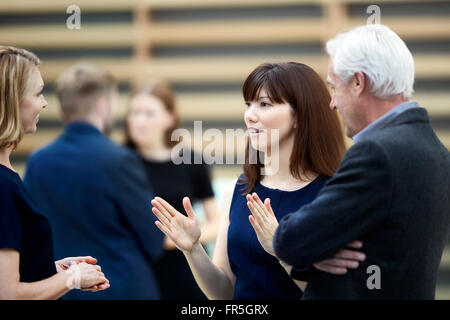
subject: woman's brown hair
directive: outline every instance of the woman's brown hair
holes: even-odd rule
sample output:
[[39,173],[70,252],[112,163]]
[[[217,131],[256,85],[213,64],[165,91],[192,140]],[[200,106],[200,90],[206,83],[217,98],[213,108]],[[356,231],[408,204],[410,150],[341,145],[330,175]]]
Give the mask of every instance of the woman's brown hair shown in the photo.
[[[175,96],[173,90],[170,85],[166,82],[159,80],[153,79],[149,81],[143,86],[137,90],[135,90],[131,97],[133,97],[139,94],[147,94],[153,96],[157,98],[161,101],[165,108],[174,118],[174,123],[165,133],[165,142],[166,146],[170,148],[176,145],[180,141],[172,141],[171,137],[172,133],[175,129],[179,128],[180,122],[178,114],[175,103]],[[130,132],[128,125],[128,118],[130,110],[129,107],[126,115],[125,128],[125,145],[133,149],[136,149],[136,146],[131,137]]]
[[39,67],[40,61],[35,54],[23,49],[5,46],[0,46],[0,148],[11,147],[15,148],[22,138],[24,134],[23,127],[20,118],[20,113],[19,109],[21,100],[31,85],[32,73],[34,67]]
[[[294,144],[290,160],[290,172],[296,179],[303,180],[308,178],[307,173],[331,177],[338,168],[345,152],[345,145],[343,132],[341,124],[335,111],[329,108],[331,97],[325,84],[318,74],[310,67],[300,63],[288,62],[286,63],[265,63],[257,67],[246,79],[243,86],[243,96],[246,102],[257,100],[260,90],[264,88],[273,103],[288,103],[293,109],[297,125],[294,131]],[[249,162],[251,145],[247,139],[247,146],[245,156],[245,162],[243,166],[244,176],[239,183],[245,186],[245,194],[251,192],[261,177],[261,168],[264,166],[257,151],[257,164]]]

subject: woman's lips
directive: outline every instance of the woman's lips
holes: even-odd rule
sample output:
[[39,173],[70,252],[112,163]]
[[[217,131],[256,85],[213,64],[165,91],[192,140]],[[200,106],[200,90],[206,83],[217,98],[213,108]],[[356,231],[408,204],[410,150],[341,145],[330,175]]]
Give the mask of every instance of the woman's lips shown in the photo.
[[249,128],[248,131],[249,134],[252,135],[257,135],[263,132],[265,130],[253,128]]

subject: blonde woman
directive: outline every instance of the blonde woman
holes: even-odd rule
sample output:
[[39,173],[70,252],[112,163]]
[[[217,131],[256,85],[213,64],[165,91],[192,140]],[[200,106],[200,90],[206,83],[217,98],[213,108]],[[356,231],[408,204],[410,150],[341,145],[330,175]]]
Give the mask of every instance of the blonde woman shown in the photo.
[[101,271],[100,266],[96,265],[97,259],[90,257],[79,257],[67,258],[54,262],[51,232],[49,223],[32,201],[23,184],[21,179],[12,166],[10,160],[10,154],[18,145],[24,134],[36,132],[40,112],[48,105],[42,93],[44,84],[39,70],[40,60],[32,53],[23,49],[0,46],[0,284],[0,299],[57,299],[75,288],[92,291],[106,290],[109,286],[109,282]]

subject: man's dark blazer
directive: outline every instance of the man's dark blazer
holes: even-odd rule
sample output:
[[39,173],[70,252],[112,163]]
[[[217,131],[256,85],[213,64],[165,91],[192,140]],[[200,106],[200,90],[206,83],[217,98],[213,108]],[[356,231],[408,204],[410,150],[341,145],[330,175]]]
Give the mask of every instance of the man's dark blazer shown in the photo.
[[[274,249],[279,258],[293,265],[308,265],[328,258],[357,238],[363,242],[362,250],[368,257],[356,270],[349,269],[347,275],[333,275],[310,268],[308,284],[302,299],[434,299],[437,273],[449,230],[450,218],[450,159],[449,152],[436,136],[431,126],[426,110],[422,108],[414,108],[405,111],[371,134],[354,144],[347,152],[336,174],[330,179],[314,201],[281,220],[274,236]],[[378,266],[380,271],[381,289],[369,289],[375,282],[373,276],[379,273],[369,268],[372,264]]]
[[70,299],[160,299],[159,289],[151,265],[162,254],[163,234],[154,226],[155,217],[151,210],[150,202],[153,196],[140,160],[130,151],[115,144],[92,125],[82,122],[75,122],[68,125],[65,130],[54,142],[31,155],[28,163],[24,181],[34,200],[51,223],[56,259],[72,256],[90,255],[98,259],[98,263],[109,280],[111,287],[104,291],[94,293],[72,290],[63,298]]

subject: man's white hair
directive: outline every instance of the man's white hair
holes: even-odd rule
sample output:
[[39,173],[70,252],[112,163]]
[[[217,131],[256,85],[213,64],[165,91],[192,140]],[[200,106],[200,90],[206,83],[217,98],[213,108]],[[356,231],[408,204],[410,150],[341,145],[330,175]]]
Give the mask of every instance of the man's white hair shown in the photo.
[[333,60],[333,71],[344,83],[348,84],[356,72],[363,72],[368,79],[371,92],[378,98],[386,100],[395,95],[400,95],[405,99],[410,99],[413,93],[414,75],[414,61],[411,53],[402,39],[395,33],[386,26],[378,24],[373,24],[357,27],[347,32],[339,34],[334,38],[329,40],[326,45],[326,50]]

